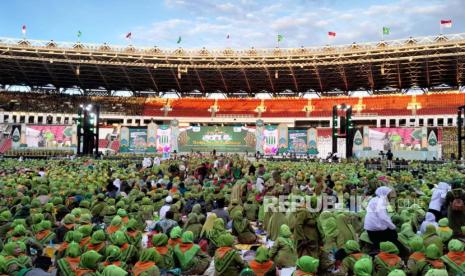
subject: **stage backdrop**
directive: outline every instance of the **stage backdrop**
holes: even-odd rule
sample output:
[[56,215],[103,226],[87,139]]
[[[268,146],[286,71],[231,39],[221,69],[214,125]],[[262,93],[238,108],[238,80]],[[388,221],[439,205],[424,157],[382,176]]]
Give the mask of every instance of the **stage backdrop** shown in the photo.
[[73,129],[72,126],[64,125],[27,125],[25,130],[25,134],[26,142],[27,147],[36,148],[51,148],[70,147],[73,133]]
[[308,149],[307,144],[307,130],[288,129],[288,134],[289,148],[288,146],[289,152],[290,152],[298,154],[307,154]]
[[180,153],[181,152],[199,151],[202,152],[210,152],[214,149],[218,152],[243,152],[247,151],[252,154],[255,150],[255,137],[254,130],[243,127],[207,127],[193,126],[186,128],[180,129],[180,133],[178,143]]

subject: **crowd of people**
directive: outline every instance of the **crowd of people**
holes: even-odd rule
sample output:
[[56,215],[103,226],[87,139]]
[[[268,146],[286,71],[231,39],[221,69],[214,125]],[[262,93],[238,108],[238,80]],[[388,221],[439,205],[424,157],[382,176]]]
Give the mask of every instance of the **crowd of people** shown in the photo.
[[464,166],[454,163],[434,164],[409,162],[407,170],[396,171],[369,169],[361,161],[342,161],[338,163],[259,161],[233,156],[181,156],[166,160],[144,158],[143,162],[123,160],[96,160],[80,158],[72,160],[1,160],[0,169],[0,275],[54,275],[75,276],[106,275],[326,275],[465,275],[465,191],[462,187],[465,182]]

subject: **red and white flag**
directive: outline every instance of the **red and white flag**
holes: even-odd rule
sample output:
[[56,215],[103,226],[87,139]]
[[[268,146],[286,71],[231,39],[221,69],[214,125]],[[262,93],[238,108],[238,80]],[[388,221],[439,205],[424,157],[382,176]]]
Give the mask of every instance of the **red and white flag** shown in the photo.
[[328,32],[328,38],[335,38],[336,36],[336,32],[330,32],[332,31]]
[[26,25],[23,25],[22,28],[22,34],[25,35],[26,33]]
[[446,20],[441,20],[440,23],[441,27],[446,28],[451,28],[452,26],[452,20],[450,19]]
[[129,39],[127,40],[131,39],[132,35],[132,33],[130,32],[128,33],[127,33],[125,37],[127,38],[125,39]]

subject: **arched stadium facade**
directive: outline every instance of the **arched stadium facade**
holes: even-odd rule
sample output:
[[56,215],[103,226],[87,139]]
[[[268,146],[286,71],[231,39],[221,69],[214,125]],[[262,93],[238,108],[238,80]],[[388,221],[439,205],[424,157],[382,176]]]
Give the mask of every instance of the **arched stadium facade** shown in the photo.
[[[370,43],[291,49],[201,49],[195,50],[103,45],[0,38],[0,124],[2,132],[0,151],[4,154],[44,154],[59,152],[72,152],[76,145],[76,133],[77,111],[81,105],[99,105],[101,109],[99,145],[110,152],[135,153],[157,153],[193,151],[260,152],[269,156],[289,153],[324,157],[331,151],[332,125],[341,123],[332,119],[332,107],[339,105],[351,106],[353,111],[352,121],[355,130],[354,151],[358,157],[374,157],[382,150],[393,149],[403,157],[413,159],[447,158],[457,151],[457,108],[465,104],[463,89],[465,74],[465,33]],[[226,95],[225,100],[206,97],[211,93]],[[18,85],[29,88],[27,92],[11,91]],[[271,95],[270,99],[259,99],[256,95],[265,93]],[[119,91],[126,91],[130,97],[117,97]],[[352,96],[361,90],[366,96]],[[175,99],[166,97],[167,93],[177,95]],[[68,95],[71,90],[78,95]]]

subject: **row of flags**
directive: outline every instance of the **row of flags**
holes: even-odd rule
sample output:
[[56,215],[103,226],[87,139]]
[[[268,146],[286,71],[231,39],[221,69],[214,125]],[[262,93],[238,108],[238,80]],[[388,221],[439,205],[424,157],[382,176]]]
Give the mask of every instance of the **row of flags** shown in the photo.
[[[442,31],[443,28],[452,28],[452,22],[451,18],[446,20],[440,20],[440,30]],[[381,34],[384,39],[384,35],[390,35],[391,31],[392,30],[388,27],[384,26],[383,25],[382,30]],[[336,36],[336,32],[330,30],[327,34],[329,39],[334,39]],[[284,35],[278,33],[277,38],[277,42],[278,44],[284,40]],[[24,38],[26,35],[27,29],[26,25],[22,25],[22,29],[21,30]],[[128,41],[132,39],[132,32],[128,32],[125,37]],[[78,42],[79,41],[83,33],[79,30],[77,33]],[[180,35],[175,43],[179,44],[182,42],[182,38]],[[230,34],[227,34],[226,39],[230,40]]]

